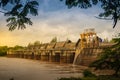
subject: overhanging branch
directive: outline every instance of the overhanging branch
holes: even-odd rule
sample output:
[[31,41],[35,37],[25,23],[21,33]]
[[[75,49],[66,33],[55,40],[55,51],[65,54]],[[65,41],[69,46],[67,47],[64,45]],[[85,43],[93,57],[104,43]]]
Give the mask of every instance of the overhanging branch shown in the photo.
[[1,13],[5,13],[7,12],[0,11]]
[[112,20],[112,18],[103,18],[95,16],[96,18],[106,20]]

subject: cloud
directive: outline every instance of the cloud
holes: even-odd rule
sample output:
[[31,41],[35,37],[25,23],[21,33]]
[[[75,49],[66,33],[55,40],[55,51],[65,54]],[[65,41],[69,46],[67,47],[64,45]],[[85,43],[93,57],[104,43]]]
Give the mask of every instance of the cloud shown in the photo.
[[[67,39],[67,38],[75,42],[80,38],[80,33],[81,33],[85,30],[83,29],[91,28],[95,28],[95,29],[99,36],[103,38],[107,38],[111,39],[113,34],[114,35],[116,32],[120,32],[119,25],[119,23],[115,29],[112,28],[112,21],[101,20],[94,17],[98,12],[95,13],[95,9],[91,9],[87,11],[86,10],[74,9],[76,8],[68,9],[60,9],[57,7],[56,9],[48,11],[44,11],[43,8],[40,10],[39,11],[39,15],[36,17],[31,17],[34,24],[32,25],[34,26],[29,26],[24,30],[16,30],[12,32],[8,31],[8,29],[5,25],[5,21],[4,17],[2,20],[0,17],[0,45],[6,45],[10,46],[19,45],[27,46],[27,45],[30,41],[31,43],[35,41],[48,42],[50,42],[52,38],[56,36],[57,37],[59,41],[63,41]],[[47,9],[46,10],[48,9],[49,3],[48,5],[46,1],[44,7],[45,5]],[[58,9],[60,10],[55,10]]]

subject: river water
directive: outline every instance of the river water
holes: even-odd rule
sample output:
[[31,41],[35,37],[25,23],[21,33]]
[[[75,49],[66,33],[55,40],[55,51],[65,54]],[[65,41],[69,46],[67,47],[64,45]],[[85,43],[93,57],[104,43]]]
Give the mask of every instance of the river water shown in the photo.
[[77,66],[69,64],[59,64],[51,63],[43,62],[36,60],[30,60],[26,59],[14,58],[0,57],[0,80],[11,80],[9,79],[14,78],[14,80],[58,80],[58,78],[63,77],[82,77],[82,73],[83,69],[87,68],[82,66]]

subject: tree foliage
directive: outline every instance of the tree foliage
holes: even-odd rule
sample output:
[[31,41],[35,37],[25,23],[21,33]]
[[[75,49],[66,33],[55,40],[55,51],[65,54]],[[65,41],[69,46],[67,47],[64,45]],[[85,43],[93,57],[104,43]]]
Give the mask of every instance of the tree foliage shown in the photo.
[[40,41],[36,41],[35,40],[34,45],[40,45],[41,44]]
[[[104,12],[99,14],[99,17],[98,18],[100,19],[113,20],[114,24],[113,22],[113,29],[115,27],[118,21],[119,19],[120,21],[120,0],[65,0],[65,4],[69,7],[67,8],[77,7],[85,9],[92,7],[94,5],[100,4],[102,9],[104,10]],[[64,0],[60,0],[62,1]]]
[[33,24],[31,20],[28,16],[28,14],[30,14],[34,16],[38,15],[38,11],[37,8],[38,10],[38,5],[39,5],[37,1],[35,0],[0,0],[0,8],[4,11],[0,11],[0,12],[5,13],[3,14],[9,18],[6,20],[8,24],[6,25],[8,26],[10,31],[11,31],[17,28],[20,29],[25,29],[26,27],[26,25],[32,25]]
[[5,56],[7,53],[8,47],[6,46],[0,46],[0,56]]
[[58,42],[57,41],[57,37],[55,37],[49,42],[52,43]]
[[109,48],[106,48],[100,56],[99,59],[94,62],[89,66],[91,67],[95,67],[96,71],[98,69],[111,69],[115,71],[115,73],[113,74],[118,75],[118,73],[120,70],[120,38],[117,38],[113,40],[115,43],[114,45]]
[[17,45],[13,47],[13,50],[17,50],[25,48],[22,46]]
[[[0,12],[5,13],[3,14],[9,18],[6,20],[8,24],[6,25],[8,26],[10,31],[11,31],[17,28],[18,29],[25,29],[26,27],[26,25],[31,25],[33,24],[31,20],[32,19],[28,17],[28,14],[30,14],[34,16],[38,15],[38,5],[39,5],[37,0],[0,0],[0,9],[3,11],[0,11]],[[92,7],[94,5],[100,4],[102,9],[105,11],[101,13],[100,13],[98,18],[100,19],[113,20],[113,28],[115,27],[117,23],[120,19],[120,0],[64,0],[65,2],[65,4],[69,7],[67,8],[78,7],[84,9],[86,9]],[[59,0],[62,1],[63,1],[63,0]]]

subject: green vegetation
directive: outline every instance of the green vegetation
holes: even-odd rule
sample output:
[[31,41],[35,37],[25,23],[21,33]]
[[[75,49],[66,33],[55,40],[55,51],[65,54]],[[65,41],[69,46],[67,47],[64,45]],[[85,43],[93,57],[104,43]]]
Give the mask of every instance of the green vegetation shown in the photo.
[[[103,10],[103,12],[98,15],[100,16],[96,18],[108,20],[113,20],[114,26],[113,24],[113,29],[115,27],[118,21],[119,19],[120,21],[120,13],[119,15],[120,11],[120,0],[65,0],[65,3],[68,7],[68,8],[77,7],[84,9],[90,8],[90,7],[94,6],[95,8],[94,4],[95,5],[99,4],[100,6]],[[60,0],[63,1],[64,1],[64,0]]]
[[[37,0],[0,0],[0,12],[4,14],[4,15],[8,17],[8,19],[6,20],[8,23],[7,25],[11,31],[17,28],[18,29],[25,29],[26,27],[26,25],[31,25],[33,24],[31,20],[32,19],[28,17],[29,15],[30,14],[34,16],[38,15],[38,7],[39,5]],[[98,4],[99,5],[101,6],[99,7],[103,9],[103,12],[98,15],[100,16],[96,18],[108,20],[113,20],[114,24],[113,23],[113,28],[115,27],[117,23],[120,19],[120,0],[59,0],[61,1],[65,1],[65,4],[69,7],[67,8],[78,7],[84,9],[86,9]]]
[[105,49],[103,52],[102,54],[101,52],[101,54],[98,59],[99,60],[94,61],[90,66],[91,67],[95,67],[96,70],[100,69],[98,70],[104,69],[108,69],[113,70],[116,72],[112,75],[116,75],[116,76],[120,74],[118,74],[120,70],[120,38],[115,38],[113,41],[116,43],[114,45],[110,47]]
[[57,41],[57,37],[55,37],[49,42],[52,43],[58,42]]
[[41,44],[40,41],[36,41],[35,40],[34,45],[40,45]]
[[0,56],[4,56],[8,54],[7,53],[8,47],[6,46],[0,46]]
[[[12,48],[11,46],[12,50],[17,50],[25,48],[22,46],[17,45],[13,47]],[[9,49],[10,49],[10,48],[9,47]]]
[[32,25],[32,22],[30,18],[28,18],[29,13],[30,14],[34,16],[38,15],[38,10],[37,9],[39,4],[38,4],[37,0],[0,0],[0,12],[4,14],[4,15],[8,17],[8,19],[6,20],[8,24],[6,25],[8,26],[10,31],[11,31],[17,28],[18,29],[25,29],[26,27],[26,25]]
[[38,46],[42,44],[42,42],[38,41],[34,41],[36,42],[30,43],[29,42],[28,47],[34,46]]
[[120,80],[120,72],[119,74],[120,70],[120,38],[114,38],[112,41],[116,43],[114,45],[110,47],[105,49],[101,54],[98,59],[99,60],[97,60],[90,64],[90,67],[94,67],[96,71],[97,70],[104,70],[105,69],[114,70],[114,74],[108,75],[102,75],[96,76],[93,74],[88,70],[84,70],[83,73],[84,77],[80,78],[62,78],[58,80]]
[[11,49],[13,50],[17,50],[25,48],[24,47],[17,45],[13,47],[4,46],[0,46],[0,56],[6,56],[7,55],[7,51]]
[[96,77],[96,75],[92,73],[92,72],[88,70],[84,70],[83,73],[84,77]]

